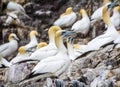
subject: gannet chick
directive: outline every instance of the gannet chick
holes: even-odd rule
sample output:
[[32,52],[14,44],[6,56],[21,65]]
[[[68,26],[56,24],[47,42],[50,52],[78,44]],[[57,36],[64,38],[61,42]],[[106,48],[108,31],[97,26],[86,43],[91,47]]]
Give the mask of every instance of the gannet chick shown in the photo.
[[53,25],[59,26],[62,27],[69,27],[70,26],[76,21],[77,17],[76,13],[72,11],[72,7],[68,7],[66,10],[66,12],[61,15],[54,23]]
[[9,12],[8,14],[7,12],[8,18],[6,20],[4,25],[8,25],[6,26],[11,25],[20,25],[21,22],[20,21],[17,15],[16,16],[16,12]]
[[76,32],[76,33],[80,32],[82,34],[86,36],[89,30],[90,26],[90,20],[88,16],[86,11],[83,9],[81,9],[80,12],[81,15],[82,13],[82,19],[77,21],[77,22],[74,23],[71,29],[72,30]]
[[31,55],[28,54],[26,49],[25,46],[20,46],[22,47],[19,47],[17,56],[13,58],[10,62],[12,64],[16,64],[18,62],[22,61],[26,59],[29,59],[27,58]]
[[18,13],[21,14],[25,16],[30,19],[31,19],[26,13],[24,9],[21,5],[16,2],[14,1],[16,0],[14,0],[10,1],[7,5],[7,11],[9,12],[16,11],[20,12]]
[[58,49],[58,53],[56,55],[48,57],[47,58],[40,61],[33,69],[31,73],[28,78],[30,78],[37,75],[48,74],[53,74],[53,76],[58,76],[65,72],[68,68],[70,64],[70,59],[68,55],[67,56],[67,52],[66,48],[63,43],[63,37],[65,36],[66,32],[67,31],[61,30],[60,30],[56,32],[55,38],[55,42]]
[[59,30],[60,30],[62,29],[58,26],[54,26],[50,27],[50,29],[48,31],[49,40],[49,44],[48,45],[41,48],[32,53],[30,57],[28,58],[31,59],[35,60],[33,59],[37,60],[41,60],[47,57],[55,55],[58,51],[57,52],[57,48],[55,44],[55,38],[54,40],[55,36],[55,33]]
[[32,30],[29,35],[30,37],[30,42],[24,46],[26,47],[24,48],[28,49],[36,47],[38,44],[37,38],[36,37],[38,34],[38,32],[34,30]]
[[91,15],[91,19],[92,21],[91,22],[93,23],[102,19],[102,13],[103,7],[111,4],[111,1],[109,0],[104,0],[103,2],[103,6],[102,6],[92,13],[94,14]]
[[17,34],[11,33],[9,36],[8,41],[9,39],[9,42],[2,45],[0,45],[0,53],[2,56],[3,57],[7,57],[13,54],[18,48],[18,44],[17,40],[19,40],[17,36],[15,35]]

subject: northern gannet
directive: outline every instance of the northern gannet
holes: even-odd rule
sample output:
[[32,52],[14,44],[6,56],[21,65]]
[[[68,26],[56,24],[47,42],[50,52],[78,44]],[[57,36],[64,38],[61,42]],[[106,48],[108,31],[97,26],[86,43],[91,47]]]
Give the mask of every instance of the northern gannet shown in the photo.
[[49,44],[46,46],[37,50],[31,54],[32,55],[28,58],[30,59],[32,59],[35,60],[33,59],[37,60],[41,60],[47,57],[55,55],[58,51],[57,52],[57,48],[55,44],[55,33],[59,30],[60,30],[62,29],[58,26],[54,26],[50,27],[50,28],[48,32],[49,40]]
[[103,2],[103,6],[102,6],[96,10],[95,10],[91,16],[92,23],[93,23],[102,19],[102,11],[105,5],[106,7],[107,5],[111,4],[111,1],[109,0],[104,0]]
[[66,10],[66,12],[61,15],[54,23],[53,25],[59,26],[62,27],[69,27],[70,26],[76,21],[77,17],[76,13],[72,11],[72,7],[68,7]]
[[25,45],[26,49],[28,49],[36,47],[38,44],[37,38],[36,37],[38,34],[38,32],[34,30],[32,30],[29,35],[30,37],[30,42],[29,43]]
[[[29,57],[30,55],[28,52],[30,51],[24,46],[20,46],[22,47],[19,47],[17,56],[10,61],[11,65],[14,64],[22,62],[25,62],[30,61]],[[37,45],[37,49],[39,49],[47,45],[45,42],[41,42]],[[33,60],[31,60],[31,61],[32,61]]]
[[111,42],[115,42],[116,41],[119,36],[120,38],[120,35],[117,31],[113,24],[112,24],[110,20],[110,16],[108,10],[109,7],[108,6],[104,6],[103,9],[103,16],[102,14],[103,20],[108,27],[107,28],[106,32],[103,34],[97,37],[89,42],[88,43],[86,47],[83,48],[85,49],[80,50],[80,52],[84,52],[83,53],[96,50],[99,50],[101,46],[102,46]]
[[16,2],[14,1],[16,0],[14,0],[10,1],[7,5],[7,9],[8,13],[11,12],[16,11],[20,12],[18,13],[21,14],[25,16],[30,19],[30,18],[26,13],[24,9],[21,5]]
[[62,74],[63,72],[67,70],[70,64],[70,59],[67,53],[66,47],[64,46],[63,41],[63,37],[65,36],[66,32],[65,30],[60,30],[56,32],[55,41],[58,51],[58,52],[55,56],[47,57],[47,58],[40,61],[33,69],[31,73],[28,78],[29,78],[36,75],[49,74],[53,74],[53,76],[58,76]]
[[8,14],[7,12],[8,18],[6,20],[4,25],[8,25],[12,24],[16,25],[20,25],[20,21],[16,13],[17,12],[9,12]]
[[88,16],[86,11],[83,9],[81,9],[80,12],[81,15],[82,13],[82,19],[77,21],[77,22],[74,23],[71,29],[72,30],[78,33],[79,32],[85,35],[86,36],[89,30],[90,26],[90,20]]
[[22,47],[19,47],[17,56],[13,58],[10,62],[11,64],[15,64],[15,63],[25,60],[23,59],[28,59],[29,55],[30,56],[27,52],[25,46],[20,46]]
[[19,40],[17,36],[15,35],[17,34],[12,33],[11,35],[10,33],[8,40],[9,38],[9,42],[2,45],[0,45],[0,53],[2,56],[3,57],[7,57],[14,53],[18,48],[18,44],[17,40]]

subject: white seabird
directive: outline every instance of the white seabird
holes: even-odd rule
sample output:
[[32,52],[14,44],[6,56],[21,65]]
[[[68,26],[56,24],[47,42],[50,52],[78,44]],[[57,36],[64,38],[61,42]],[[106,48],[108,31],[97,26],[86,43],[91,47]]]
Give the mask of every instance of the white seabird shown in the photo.
[[0,53],[2,56],[3,57],[7,57],[14,53],[18,48],[18,44],[17,40],[19,40],[17,36],[15,35],[17,34],[12,33],[11,35],[10,33],[8,40],[9,38],[9,42],[4,44],[0,45]]
[[54,23],[53,25],[59,26],[62,27],[69,27],[70,26],[76,21],[77,17],[76,13],[72,11],[72,7],[68,7],[66,10],[66,12],[61,15]]
[[63,38],[66,32],[67,31],[61,30],[60,30],[56,32],[55,40],[57,48],[58,48],[58,52],[55,56],[47,57],[47,58],[40,61],[33,69],[30,75],[29,74],[29,79],[32,75],[33,76],[37,74],[37,75],[40,74],[38,75],[47,74],[51,74],[52,72],[53,76],[57,76],[61,75],[64,71],[66,71],[70,64],[70,59],[67,53],[67,51],[63,43]]
[[90,20],[88,16],[86,11],[83,9],[81,9],[80,12],[81,15],[82,13],[82,19],[77,21],[77,22],[74,23],[71,29],[72,30],[76,32],[76,33],[80,32],[82,34],[86,36],[89,30],[90,26]]

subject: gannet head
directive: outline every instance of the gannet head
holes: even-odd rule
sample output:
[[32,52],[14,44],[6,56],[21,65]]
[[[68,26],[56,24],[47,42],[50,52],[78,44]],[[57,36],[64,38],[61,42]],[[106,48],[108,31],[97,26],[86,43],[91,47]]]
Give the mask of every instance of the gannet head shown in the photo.
[[19,40],[17,36],[15,36],[17,35],[13,33],[11,34],[10,34],[8,39],[9,41],[14,40]]
[[116,11],[120,12],[120,6],[116,6],[115,8],[114,6],[114,11]]
[[19,46],[18,52],[23,55],[27,52],[26,51],[25,46],[21,46],[20,48]]
[[65,12],[66,14],[70,14],[72,11],[72,7],[68,7]]
[[83,9],[81,9],[80,12],[80,14],[85,15],[87,15],[87,12]]
[[48,45],[47,44],[46,42],[40,42],[37,46],[38,49],[43,47]]
[[30,37],[37,36],[38,34],[38,32],[34,30],[30,32]]
[[60,30],[62,29],[58,26],[52,26],[51,28],[50,26],[48,33],[50,35],[54,35],[52,34],[56,35],[54,34],[59,30]]

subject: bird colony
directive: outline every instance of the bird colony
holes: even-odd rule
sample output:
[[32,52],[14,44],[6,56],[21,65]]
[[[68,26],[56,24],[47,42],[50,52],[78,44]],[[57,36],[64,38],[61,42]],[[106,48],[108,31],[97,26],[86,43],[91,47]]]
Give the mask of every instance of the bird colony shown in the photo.
[[[0,68],[1,80],[0,87],[4,86],[5,87],[120,87],[120,50],[119,52],[120,46],[120,17],[120,4],[119,0],[112,0],[114,1],[107,0],[103,0],[103,4],[98,8],[91,13],[91,16],[88,12],[88,10],[83,7],[79,8],[79,11],[74,11],[75,6],[71,6],[70,3],[65,9],[67,10],[62,11],[61,14],[56,17],[51,24],[46,27],[48,28],[42,31],[47,31],[41,34],[41,29],[38,30],[34,28],[30,28],[23,22],[24,18],[29,21],[30,20],[34,20],[32,16],[28,14],[24,8],[28,5],[32,5],[32,1],[28,3],[24,7],[23,4],[24,0],[8,0],[10,1],[4,0],[6,1],[1,1],[1,5],[2,9],[3,4],[6,4],[6,9],[3,13],[5,12],[6,18],[2,24],[3,27],[9,27],[10,31],[7,42],[1,42],[0,49]],[[46,15],[43,19],[45,20],[47,16],[55,13],[48,11],[45,12],[40,10],[35,12],[35,14]],[[95,27],[97,23],[103,23],[103,31],[98,36],[96,32],[101,30]],[[21,44],[25,39],[25,35],[24,33],[25,27],[27,32],[29,32],[27,39],[27,43]],[[10,28],[16,28],[18,27],[22,28],[21,31],[17,30],[17,33],[11,30]],[[49,39],[47,40],[39,40],[43,35]],[[96,35],[94,37],[90,37],[89,34],[91,32]],[[85,43],[83,43],[86,37],[91,38]],[[3,14],[0,16],[4,18]],[[4,36],[2,39],[4,40]]]

